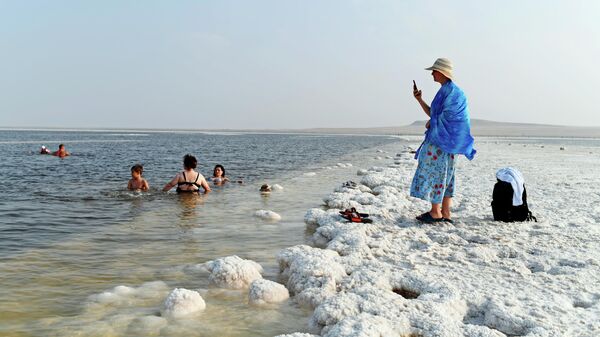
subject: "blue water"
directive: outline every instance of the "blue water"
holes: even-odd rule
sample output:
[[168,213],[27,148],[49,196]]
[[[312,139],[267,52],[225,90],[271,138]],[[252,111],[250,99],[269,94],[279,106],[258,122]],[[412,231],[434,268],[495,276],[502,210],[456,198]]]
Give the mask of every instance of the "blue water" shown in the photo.
[[[130,194],[124,192],[133,163],[144,164],[144,175],[154,192],[138,212],[154,208],[164,202],[165,194],[156,192],[181,169],[182,156],[187,153],[195,154],[199,161],[198,171],[209,177],[215,164],[223,164],[229,177],[251,184],[262,179],[273,179],[292,169],[313,166],[327,158],[391,142],[390,137],[271,134],[131,133],[105,132],[0,131],[0,152],[4,154],[0,171],[0,179],[3,185],[0,194],[0,260],[24,249],[43,245],[68,235],[113,223],[125,222],[135,215],[131,213]],[[36,154],[42,144],[54,151],[62,142],[73,156],[62,159],[52,156]]]

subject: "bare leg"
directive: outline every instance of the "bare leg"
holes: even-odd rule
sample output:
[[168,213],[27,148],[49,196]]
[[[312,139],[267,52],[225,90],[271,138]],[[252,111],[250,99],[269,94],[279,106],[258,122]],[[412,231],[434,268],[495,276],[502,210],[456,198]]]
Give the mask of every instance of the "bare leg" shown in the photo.
[[[432,203],[432,207],[430,211],[430,215],[435,219],[443,218],[442,217],[442,211],[441,204],[437,203],[437,204]],[[444,200],[445,202],[445,199]]]
[[441,215],[442,217],[447,219],[451,219],[451,212],[452,198],[450,197],[444,197],[443,199],[441,211]]

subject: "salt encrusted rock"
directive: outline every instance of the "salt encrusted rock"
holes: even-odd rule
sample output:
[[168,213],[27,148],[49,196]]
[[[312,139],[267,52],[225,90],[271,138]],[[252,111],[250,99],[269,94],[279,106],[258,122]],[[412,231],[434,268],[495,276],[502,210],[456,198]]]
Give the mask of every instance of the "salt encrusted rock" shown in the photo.
[[181,288],[175,288],[167,297],[164,302],[161,309],[161,314],[163,317],[178,318],[184,317],[204,310],[206,306],[204,301],[198,292]]
[[525,308],[521,308],[515,305],[507,306],[505,302],[511,302],[510,300],[502,301],[491,299],[483,304],[484,318],[484,323],[486,326],[494,328],[508,335],[525,335],[533,328],[537,326]]
[[373,191],[368,187],[364,185],[360,185],[359,183],[358,188],[358,189],[360,192],[373,194]]
[[408,336],[411,332],[411,328],[407,319],[401,319],[395,322],[389,320],[380,316],[375,316],[368,314],[360,314],[356,316],[346,318],[329,329],[322,337],[371,337],[375,336],[382,337],[397,337]]
[[248,287],[252,281],[262,278],[261,273],[264,269],[257,263],[250,260],[244,260],[235,255],[206,262],[206,269],[210,272],[209,281],[219,287],[230,289],[244,289]]
[[269,210],[259,210],[255,212],[255,216],[265,220],[273,221],[277,221],[281,220],[281,216],[277,213]]
[[277,303],[287,300],[289,297],[289,293],[285,286],[275,282],[263,279],[257,279],[251,283],[249,291],[249,302],[252,304],[257,305]]
[[296,299],[300,305],[311,307],[313,308],[326,298],[332,295],[336,292],[336,284],[346,275],[346,271],[339,263],[339,256],[336,252],[329,250],[322,250],[304,245],[300,245],[282,250],[277,257],[279,264],[282,278],[291,294],[296,296]]
[[313,208],[308,210],[304,217],[304,220],[307,225],[314,226],[319,226],[327,224],[332,222],[339,221],[340,216],[337,210],[331,210],[325,211],[321,209],[317,208]]
[[368,170],[364,169],[359,169],[356,174],[359,176],[363,176],[368,174]]
[[134,298],[151,298],[155,297],[157,293],[162,293],[168,291],[167,285],[161,281],[154,281],[152,282],[147,282],[136,288],[120,285],[96,295],[91,295],[88,299],[90,304],[98,303],[99,304],[104,304],[108,303],[117,304],[125,302],[129,302]]
[[326,203],[328,207],[333,208],[344,209],[354,207],[356,208],[361,206],[357,201],[352,200],[353,194],[356,193],[360,193],[359,191],[351,190],[355,193],[347,192],[349,193],[338,193],[340,192],[333,193],[328,196],[324,198],[324,202]]
[[358,254],[364,257],[371,257],[370,247],[367,244],[367,237],[365,234],[365,228],[358,227],[365,224],[352,224],[355,228],[348,230],[339,231],[337,235],[329,242],[327,248],[336,251],[342,256],[353,254]]

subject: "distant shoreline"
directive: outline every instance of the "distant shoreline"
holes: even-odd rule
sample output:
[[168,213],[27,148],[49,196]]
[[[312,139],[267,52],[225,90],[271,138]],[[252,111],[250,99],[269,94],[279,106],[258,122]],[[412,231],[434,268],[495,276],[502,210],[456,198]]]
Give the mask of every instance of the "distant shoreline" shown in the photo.
[[[148,128],[66,128],[44,127],[0,127],[0,131],[20,131],[83,132],[126,132],[139,133],[143,132],[160,133],[187,133],[191,132],[206,133],[254,133],[259,134],[263,133],[274,134],[280,133],[287,134],[324,134],[347,135],[371,135],[414,136],[423,135],[425,121],[417,121],[409,125],[403,126],[381,127],[349,128],[317,128],[295,129],[170,129]],[[507,123],[473,119],[472,124],[472,132],[474,136],[497,137],[547,137],[570,138],[600,138],[600,127],[583,127],[535,124]]]

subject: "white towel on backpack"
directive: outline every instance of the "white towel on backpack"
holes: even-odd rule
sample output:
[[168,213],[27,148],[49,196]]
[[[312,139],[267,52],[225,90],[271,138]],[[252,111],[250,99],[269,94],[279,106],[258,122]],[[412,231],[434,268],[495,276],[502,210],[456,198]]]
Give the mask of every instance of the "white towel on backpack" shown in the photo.
[[497,171],[496,176],[499,180],[510,183],[513,189],[513,206],[519,206],[523,204],[522,196],[524,189],[524,179],[521,173],[517,169],[510,167],[505,167],[507,168],[502,168]]

